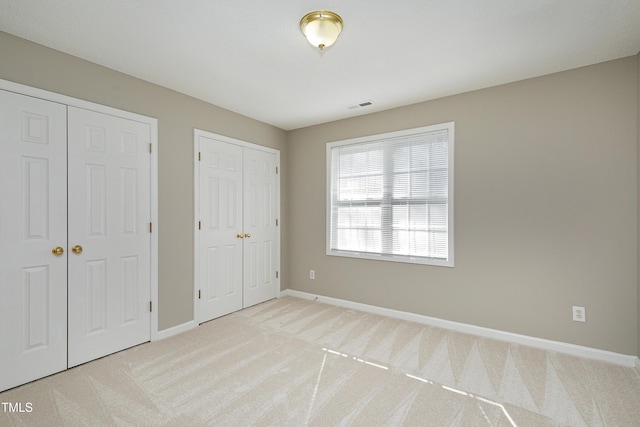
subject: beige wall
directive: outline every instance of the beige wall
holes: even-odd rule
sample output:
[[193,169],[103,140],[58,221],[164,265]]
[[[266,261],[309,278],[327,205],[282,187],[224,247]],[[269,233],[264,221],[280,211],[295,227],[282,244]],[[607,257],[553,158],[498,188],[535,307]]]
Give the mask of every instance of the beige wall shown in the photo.
[[[638,115],[636,124],[637,132],[637,165],[640,165],[640,51],[636,57],[637,59],[637,109]],[[637,320],[637,354],[640,358],[640,268],[639,270],[638,277],[637,300],[637,310],[636,314]],[[637,174],[639,195],[638,196],[639,205],[638,212],[640,213],[640,170]],[[638,229],[640,233],[640,215],[638,217]],[[637,253],[640,254],[640,245]],[[639,238],[639,245],[640,243],[640,236]]]
[[[637,354],[637,212],[636,141],[638,58],[633,57],[391,110],[288,132],[290,288],[303,291],[537,337],[577,344],[627,354]],[[331,141],[427,125],[455,120],[455,268],[436,267],[325,256],[325,144]],[[586,306],[587,323],[572,322],[571,305]],[[315,269],[316,280],[309,280],[309,269]]]
[[[193,129],[198,128],[281,150],[281,164],[287,163],[286,135],[284,131],[167,89],[27,41],[0,31],[0,78],[89,101],[157,118],[159,129],[158,153],[159,173],[159,330],[164,329],[193,320]],[[287,272],[286,222],[287,191],[283,184],[282,197],[282,271]],[[287,287],[287,275],[282,273],[281,282],[283,288]],[[288,174],[283,170],[281,180],[286,183]]]

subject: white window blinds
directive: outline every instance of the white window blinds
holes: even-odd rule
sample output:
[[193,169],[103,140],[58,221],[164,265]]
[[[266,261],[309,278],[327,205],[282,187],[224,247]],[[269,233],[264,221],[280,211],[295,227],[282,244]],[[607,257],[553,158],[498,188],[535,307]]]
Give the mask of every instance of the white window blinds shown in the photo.
[[451,170],[452,162],[453,122],[409,131],[328,144],[329,193],[328,198],[328,254],[443,265],[452,265],[451,200],[452,193]]

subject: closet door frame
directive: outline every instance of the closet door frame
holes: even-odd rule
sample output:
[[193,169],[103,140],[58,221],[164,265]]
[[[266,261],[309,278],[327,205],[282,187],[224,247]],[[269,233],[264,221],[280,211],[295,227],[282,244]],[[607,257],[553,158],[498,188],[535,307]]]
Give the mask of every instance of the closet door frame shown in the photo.
[[92,111],[136,121],[148,125],[150,130],[150,179],[151,221],[152,225],[151,240],[151,269],[150,273],[151,287],[151,302],[152,306],[150,340],[155,341],[159,340],[158,327],[158,207],[158,128],[157,119],[82,100],[64,95],[20,84],[6,80],[0,79],[0,89],[15,93]]
[[280,193],[281,189],[280,168],[280,151],[276,149],[218,134],[194,128],[194,271],[193,322],[198,325],[199,314],[198,311],[198,289],[200,289],[199,277],[200,265],[199,229],[200,213],[200,196],[199,191],[200,187],[199,166],[199,141],[201,136],[222,142],[270,153],[276,155],[276,166],[279,170],[276,174],[276,217],[278,222],[276,236],[276,245],[275,256],[276,270],[278,274],[275,280],[275,286],[273,298],[280,297],[281,277],[281,214],[280,203],[281,197]]

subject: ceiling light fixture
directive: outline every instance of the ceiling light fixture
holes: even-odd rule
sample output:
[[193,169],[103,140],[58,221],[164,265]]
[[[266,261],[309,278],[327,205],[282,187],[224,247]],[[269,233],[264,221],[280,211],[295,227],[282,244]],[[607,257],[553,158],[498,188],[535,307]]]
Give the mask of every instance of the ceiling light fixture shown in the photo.
[[334,44],[341,32],[343,27],[343,22],[341,17],[335,13],[330,11],[321,10],[311,12],[305,15],[300,22],[300,28],[310,44],[322,50]]

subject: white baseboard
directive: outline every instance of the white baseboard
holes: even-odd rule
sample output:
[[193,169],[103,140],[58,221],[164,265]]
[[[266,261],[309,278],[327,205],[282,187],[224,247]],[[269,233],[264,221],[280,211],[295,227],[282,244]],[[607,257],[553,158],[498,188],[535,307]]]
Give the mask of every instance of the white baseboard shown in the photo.
[[176,335],[186,332],[197,327],[198,325],[196,321],[192,320],[176,326],[163,330],[158,332],[157,336],[157,340],[165,339],[170,337]]
[[334,298],[293,290],[287,289],[281,292],[280,296],[290,296],[317,301],[337,306],[381,315],[422,324],[428,325],[494,339],[573,355],[586,358],[598,360],[628,367],[636,367],[640,372],[640,360],[637,356],[626,355],[598,349],[523,335],[487,328],[406,312]]

